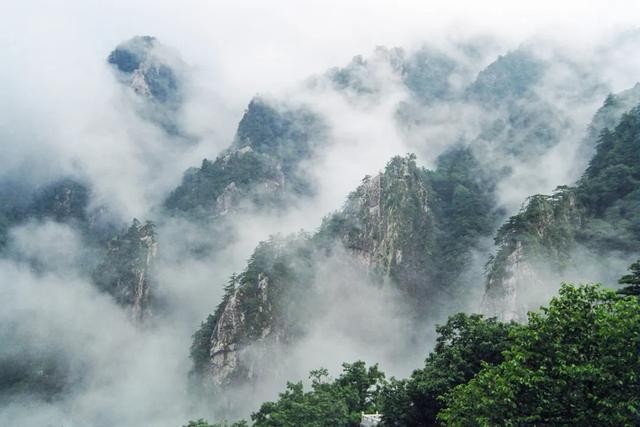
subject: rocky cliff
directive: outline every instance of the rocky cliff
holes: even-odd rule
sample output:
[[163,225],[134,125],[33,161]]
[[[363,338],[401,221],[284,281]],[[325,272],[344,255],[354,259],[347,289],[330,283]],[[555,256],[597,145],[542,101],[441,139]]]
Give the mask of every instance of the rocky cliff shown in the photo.
[[155,37],[147,36],[137,36],[118,45],[110,54],[107,59],[108,63],[112,66],[118,80],[129,88],[143,101],[138,108],[141,115],[159,125],[170,134],[176,135],[181,133],[177,115],[184,99],[184,76],[186,66],[175,52],[160,43]]
[[[469,268],[469,253],[481,238],[487,236],[493,228],[494,217],[491,191],[482,192],[476,165],[468,150],[461,148],[444,155],[435,171],[428,171],[417,166],[413,155],[391,159],[382,173],[365,177],[361,185],[349,195],[342,210],[325,218],[318,232],[311,236],[303,234],[286,238],[275,238],[260,244],[253,254],[245,271],[231,279],[222,302],[196,333],[191,351],[195,372],[204,383],[217,387],[245,382],[258,375],[252,367],[258,365],[277,370],[276,356],[265,350],[275,345],[287,345],[300,339],[312,323],[322,279],[316,276],[320,264],[337,249],[346,251],[346,255],[340,255],[344,264],[367,272],[370,283],[385,283],[399,290],[417,317],[437,316],[444,305],[444,300],[454,295],[458,277]],[[450,262],[459,262],[453,270]],[[260,351],[248,351],[259,346]]]
[[[509,319],[521,317],[529,307],[525,298],[543,285],[545,274],[560,278],[568,268],[579,269],[581,261],[575,256],[578,248],[591,255],[593,259],[613,254],[617,257],[634,256],[640,252],[640,215],[637,208],[640,202],[640,166],[640,108],[636,107],[622,116],[614,129],[602,129],[595,154],[584,174],[575,187],[562,187],[552,196],[534,196],[529,199],[519,214],[512,217],[499,231],[495,240],[498,247],[497,254],[489,261],[484,304],[487,312]],[[609,112],[615,117],[615,111],[600,111],[600,119]],[[613,105],[610,97],[603,109]],[[614,119],[610,117],[603,123],[610,123]]]
[[404,157],[396,157],[389,162],[384,172],[372,177],[366,177],[356,191],[350,194],[342,211],[329,218],[325,223],[320,233],[333,233],[361,264],[373,272],[389,277],[409,294],[415,296],[428,293],[426,289],[432,267],[431,256],[435,248],[434,217],[431,208],[433,204],[431,199],[436,197],[431,188],[424,171],[415,165],[415,156]]
[[283,209],[291,198],[307,195],[313,191],[311,182],[299,165],[304,160],[308,160],[313,154],[316,146],[326,139],[326,130],[321,118],[304,107],[294,108],[272,103],[260,98],[255,98],[251,102],[239,124],[233,144],[213,161],[203,160],[201,167],[188,170],[185,174],[182,183],[169,195],[164,206],[173,213],[186,215],[192,218],[208,219],[221,217],[233,210],[245,208]]
[[132,319],[137,322],[142,322],[148,319],[152,311],[152,279],[153,265],[157,252],[157,244],[153,224],[149,222],[142,224],[135,219],[131,226],[123,233],[113,238],[108,244],[104,258],[93,274],[93,280],[100,289],[112,295],[114,299],[128,311]]

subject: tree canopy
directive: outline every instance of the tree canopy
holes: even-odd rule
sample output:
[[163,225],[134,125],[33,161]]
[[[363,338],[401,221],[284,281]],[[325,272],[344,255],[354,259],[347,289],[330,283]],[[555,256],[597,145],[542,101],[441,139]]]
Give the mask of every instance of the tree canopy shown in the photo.
[[467,425],[636,425],[640,422],[640,319],[640,304],[636,298],[621,298],[613,292],[597,286],[581,286],[563,285],[559,296],[552,299],[548,307],[529,315],[529,323],[524,327],[511,329],[513,344],[504,354],[505,361],[495,366],[485,366],[477,376],[467,383],[456,387],[444,397],[445,407],[437,417],[446,424]]
[[631,273],[623,276],[619,279],[619,284],[629,285],[617,291],[621,294],[626,295],[633,295],[640,296],[640,259],[629,266]]

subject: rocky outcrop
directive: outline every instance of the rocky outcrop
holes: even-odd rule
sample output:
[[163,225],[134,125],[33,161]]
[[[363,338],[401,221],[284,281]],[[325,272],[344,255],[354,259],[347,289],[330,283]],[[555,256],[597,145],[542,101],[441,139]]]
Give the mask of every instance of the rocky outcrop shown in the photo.
[[209,356],[208,374],[214,385],[219,386],[224,385],[235,374],[241,363],[239,353],[240,345],[235,339],[240,336],[245,326],[245,316],[241,309],[237,292],[234,292],[229,298],[224,307],[219,319],[211,336]]
[[176,116],[182,104],[184,96],[184,87],[183,76],[186,67],[176,53],[161,44],[155,37],[145,36],[137,36],[118,45],[110,54],[107,60],[113,67],[119,81],[130,88],[144,101],[140,113],[143,117],[152,121],[159,125],[170,134],[177,135],[181,132]]
[[102,290],[112,295],[116,302],[125,308],[135,322],[143,322],[148,319],[152,311],[152,297],[151,293],[153,265],[157,252],[157,245],[153,224],[149,222],[142,224],[135,219],[132,224],[126,232],[113,238],[108,244],[103,260],[93,274],[94,283]]
[[541,271],[559,273],[570,264],[572,255],[577,243],[577,235],[582,226],[584,210],[579,204],[574,189],[562,188],[552,196],[535,196],[529,199],[519,214],[511,218],[498,232],[496,242],[499,248],[497,254],[489,262],[487,272],[486,290],[483,303],[485,312],[498,316],[505,320],[514,320],[522,318],[528,308],[525,300],[519,295],[528,293],[523,289],[535,289],[542,285]]
[[404,158],[398,157],[389,162],[384,172],[372,177],[366,177],[356,191],[350,194],[342,211],[331,220],[342,225],[334,231],[347,249],[365,266],[381,274],[392,278],[409,293],[415,296],[418,292],[427,293],[426,287],[430,276],[428,269],[433,265],[430,261],[430,248],[434,241],[434,219],[429,206],[433,196],[428,183],[421,171],[415,164],[415,157],[409,156]]
[[[240,275],[232,277],[222,302],[196,333],[191,351],[195,371],[203,382],[217,387],[249,381],[258,372],[276,368],[275,356],[268,350],[275,346],[285,347],[303,337],[316,309],[318,287],[323,282],[314,280],[319,262],[338,250],[345,267],[368,272],[371,282],[386,282],[398,289],[418,316],[434,316],[441,308],[446,288],[450,293],[455,286],[455,279],[442,284],[444,270],[452,270],[450,262],[461,262],[449,277],[455,277],[469,267],[463,263],[476,238],[485,234],[492,207],[488,195],[479,190],[476,171],[468,150],[461,149],[444,156],[436,172],[431,172],[417,166],[415,156],[395,157],[387,165],[384,171],[374,176],[366,176],[359,187],[349,195],[342,210],[325,218],[318,232],[311,236],[303,234],[284,238],[273,238],[257,247],[246,268]],[[464,246],[458,258],[447,258],[445,263],[437,263],[436,258],[457,249],[450,246],[454,237]],[[462,224],[459,229],[445,229],[456,221]],[[461,233],[470,240],[458,237]],[[466,204],[475,208],[472,212]]]
[[308,195],[313,192],[312,185],[305,172],[298,167],[301,161],[308,160],[313,156],[316,145],[324,141],[326,137],[326,129],[320,118],[305,108],[294,108],[270,103],[260,98],[253,99],[239,124],[233,144],[213,161],[203,160],[201,167],[187,171],[180,186],[173,191],[165,202],[165,207],[173,213],[186,215],[192,218],[209,219],[221,217],[235,210],[251,207],[262,209],[285,209],[288,201],[292,198]]
[[[526,295],[541,293],[542,274],[550,274],[556,282],[570,268],[577,272],[581,268],[580,261],[575,255],[578,247],[594,259],[603,258],[614,253],[616,258],[640,255],[640,212],[637,208],[640,202],[640,141],[640,106],[622,116],[614,130],[603,129],[598,141],[596,152],[584,174],[575,187],[562,187],[552,196],[537,195],[530,198],[520,213],[512,217],[499,231],[495,240],[498,247],[497,253],[488,264],[484,307],[488,314],[508,319],[522,317],[531,306],[527,306]],[[611,118],[603,120],[605,112],[601,109],[599,123],[608,123]],[[608,113],[615,115],[615,111],[609,109]],[[610,99],[606,103],[615,102]]]
[[298,322],[305,315],[297,311],[302,309],[301,301],[309,295],[313,275],[312,252],[312,243],[308,236],[301,235],[285,238],[275,237],[257,247],[250,259],[246,269],[241,274],[232,276],[222,301],[216,310],[194,335],[191,355],[194,362],[194,371],[206,386],[216,388],[243,383],[258,375],[258,371],[276,366],[268,359],[274,355],[266,349],[279,345],[284,345],[302,335],[301,326]]

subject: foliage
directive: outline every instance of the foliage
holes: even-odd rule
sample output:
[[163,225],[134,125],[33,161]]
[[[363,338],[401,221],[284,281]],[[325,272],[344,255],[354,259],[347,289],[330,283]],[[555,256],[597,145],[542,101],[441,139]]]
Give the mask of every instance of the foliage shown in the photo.
[[456,147],[439,156],[436,170],[427,174],[428,179],[435,195],[430,204],[436,220],[434,258],[434,282],[448,287],[449,296],[454,296],[459,277],[464,268],[451,268],[451,266],[469,266],[471,250],[477,247],[480,238],[490,236],[494,231],[500,213],[496,210],[495,179],[481,167],[468,147]]
[[[596,153],[576,187],[559,187],[559,191],[550,196],[538,195],[531,197],[521,212],[509,219],[499,230],[495,240],[500,249],[489,265],[489,281],[496,284],[505,273],[506,259],[520,246],[524,254],[529,261],[539,259],[552,268],[561,269],[571,262],[571,254],[576,244],[581,244],[596,252],[619,251],[636,254],[640,246],[640,106],[623,115],[614,131],[604,128],[596,149]],[[608,101],[610,105],[616,99],[612,98]]]
[[23,349],[11,349],[0,355],[0,401],[4,401],[21,396],[27,395],[49,401],[61,397],[71,384],[73,376],[70,361],[45,350],[29,354]]
[[250,151],[246,152],[235,151],[219,157],[213,162],[205,159],[199,169],[187,171],[180,186],[175,189],[166,200],[165,205],[168,209],[190,212],[194,215],[213,214],[212,210],[216,205],[220,197],[226,189],[234,190],[229,194],[234,197],[245,196],[257,203],[274,203],[277,199],[277,195],[271,194],[251,193],[252,188],[259,183],[279,182],[281,178],[281,173],[276,162],[268,156]]
[[277,401],[264,403],[258,412],[252,414],[253,425],[258,427],[275,426],[319,426],[359,426],[362,412],[370,413],[379,410],[379,397],[381,388],[384,382],[384,375],[375,365],[367,368],[364,362],[360,361],[351,364],[343,363],[343,373],[336,379],[329,382],[328,373],[325,369],[313,370],[310,375],[312,390],[305,392],[302,383],[287,383],[286,390],[280,394]]
[[467,88],[467,96],[485,105],[492,105],[496,106],[511,98],[523,97],[529,95],[533,86],[537,83],[542,76],[544,68],[542,63],[525,50],[519,49],[498,57],[498,59],[488,66],[478,74],[476,81]]
[[457,65],[455,61],[444,53],[426,47],[419,50],[409,57],[403,64],[402,77],[404,83],[414,96],[422,102],[427,103],[444,99],[452,94],[453,88],[450,79],[451,74],[455,71]]
[[528,326],[512,329],[511,336],[514,345],[504,353],[505,361],[496,366],[486,366],[476,377],[466,384],[455,387],[445,398],[445,407],[437,417],[445,423],[460,425],[636,425],[640,420],[640,305],[636,298],[620,298],[615,293],[596,286],[580,286],[563,285],[559,297],[553,298],[548,307],[537,313],[530,313]]
[[494,319],[485,319],[480,315],[459,313],[449,318],[447,323],[436,328],[438,336],[434,351],[426,359],[424,368],[414,371],[410,378],[405,380],[392,379],[382,392],[383,424],[389,426],[419,426],[436,424],[436,415],[443,405],[439,398],[456,385],[465,383],[477,374],[485,364],[495,365],[503,361],[502,352],[512,344],[507,334],[516,325],[502,323]]
[[619,284],[629,285],[619,290],[618,293],[625,295],[633,295],[640,296],[640,260],[638,260],[629,267],[631,274],[625,275],[619,279]]
[[239,124],[233,145],[214,161],[205,159],[199,169],[190,169],[185,173],[182,183],[166,198],[165,205],[169,210],[185,212],[197,217],[215,215],[219,197],[226,193],[234,207],[242,200],[247,200],[261,207],[279,207],[285,200],[285,191],[295,195],[306,195],[311,191],[310,183],[298,166],[301,161],[310,158],[318,142],[322,141],[325,136],[324,125],[318,116],[305,108],[285,109],[278,109],[260,98],[255,98],[251,102]]
[[235,341],[245,341],[261,337],[265,329],[276,327],[288,336],[295,336],[301,333],[303,325],[296,320],[306,317],[305,307],[300,301],[305,297],[309,297],[309,288],[313,280],[312,258],[314,250],[308,235],[300,233],[286,237],[272,236],[266,241],[260,242],[249,259],[246,269],[242,273],[232,275],[225,289],[223,298],[213,314],[209,315],[194,334],[190,354],[194,367],[194,374],[202,373],[209,360],[209,352],[217,323],[232,296],[238,299],[244,325],[235,337]]
[[596,154],[591,161],[577,188],[578,196],[591,215],[587,224],[583,239],[592,242],[592,246],[608,250],[620,250],[631,252],[638,250],[640,237],[640,106],[623,115],[619,123],[613,131],[605,130],[601,135]]
[[286,174],[293,173],[295,165],[301,160],[310,157],[317,142],[323,139],[325,132],[324,125],[316,114],[305,108],[279,110],[261,98],[253,98],[238,126],[234,145],[240,148],[245,147],[250,147],[256,152],[269,155],[279,160]]
[[[99,289],[113,295],[117,302],[126,306],[132,303],[134,297],[133,293],[141,274],[146,282],[148,281],[149,255],[156,243],[155,225],[149,221],[143,224],[135,218],[128,229],[115,237],[109,242],[101,262],[92,274],[93,281]],[[146,294],[141,302],[144,306],[143,310],[147,309],[149,295]]]
[[368,368],[363,362],[343,365],[343,372],[336,380],[329,380],[326,369],[311,371],[311,389],[306,392],[302,383],[289,383],[276,401],[264,403],[252,417],[255,426],[358,426],[362,413],[383,412],[383,426],[422,426],[442,423],[457,425],[634,425],[640,421],[640,300],[630,297],[621,297],[598,286],[563,285],[558,296],[539,312],[529,314],[529,322],[524,325],[503,323],[477,315],[457,314],[437,329],[438,337],[434,351],[426,359],[424,368],[417,370],[407,379],[386,381],[376,365]]

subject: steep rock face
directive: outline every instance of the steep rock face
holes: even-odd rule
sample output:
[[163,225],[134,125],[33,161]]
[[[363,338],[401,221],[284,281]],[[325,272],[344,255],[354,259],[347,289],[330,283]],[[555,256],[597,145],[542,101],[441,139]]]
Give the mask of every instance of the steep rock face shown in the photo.
[[242,383],[257,375],[255,366],[268,366],[271,353],[266,351],[248,352],[248,347],[265,349],[277,345],[285,345],[303,333],[303,326],[296,321],[303,319],[304,301],[308,297],[314,273],[312,261],[315,250],[309,236],[302,234],[285,238],[275,237],[258,245],[251,257],[246,268],[241,274],[232,276],[227,287],[222,301],[194,335],[194,339],[191,349],[191,356],[194,362],[194,372],[207,384],[216,387]]
[[[317,266],[338,247],[345,249],[348,256],[342,261],[361,271],[363,266],[372,282],[387,282],[401,291],[418,316],[429,316],[441,310],[444,297],[453,295],[459,275],[468,268],[468,254],[480,238],[491,232],[494,219],[491,192],[478,180],[477,167],[468,149],[460,148],[442,157],[436,171],[431,172],[417,166],[413,155],[393,158],[381,174],[365,177],[361,185],[349,196],[342,210],[325,218],[318,232],[312,236],[302,234],[287,238],[274,238],[259,245],[252,256],[245,271],[232,277],[222,302],[195,334],[191,352],[195,372],[203,381],[216,387],[246,382],[256,375],[254,365],[277,369],[276,357],[269,351],[249,352],[250,348],[270,349],[273,345],[286,346],[304,336],[306,326],[312,323],[317,301],[315,297],[323,280],[315,280]],[[255,353],[260,353],[263,358],[256,358]],[[443,262],[436,261],[441,255]]]
[[348,249],[367,267],[378,273],[392,278],[410,294],[427,293],[423,288],[432,268],[430,258],[434,243],[434,220],[430,207],[432,192],[427,181],[425,172],[416,166],[414,156],[404,158],[396,157],[387,165],[385,172],[372,177],[365,177],[361,186],[354,192],[350,194],[342,212],[331,218],[332,224],[328,224]]
[[[484,173],[469,148],[458,147],[441,154],[434,172],[416,166],[414,156],[393,158],[383,172],[373,177],[366,177],[360,187],[350,195],[342,211],[332,215],[325,220],[319,234],[335,237],[368,268],[375,273],[389,278],[410,297],[420,304],[428,300],[435,301],[447,294],[452,297],[462,271],[468,267],[470,252],[477,247],[479,239],[491,235],[496,225],[498,216],[494,192],[495,183],[493,177]],[[460,268],[452,269],[457,264]]]
[[93,274],[94,281],[100,289],[112,295],[117,302],[128,310],[132,319],[137,322],[142,322],[150,316],[152,308],[151,279],[153,264],[157,251],[157,246],[153,224],[149,222],[142,224],[135,219],[127,231],[111,240],[108,245],[104,259]]
[[219,386],[228,381],[240,366],[239,344],[235,341],[245,327],[245,317],[240,307],[237,291],[229,296],[211,336],[209,358],[208,374],[212,380],[214,385]]
[[569,262],[576,243],[576,234],[582,225],[584,212],[578,204],[574,190],[566,188],[551,196],[536,195],[530,198],[518,215],[511,217],[507,223],[501,227],[495,240],[499,248],[496,256],[490,260],[484,302],[485,310],[493,314],[500,313],[505,320],[513,320],[525,313],[523,306],[524,302],[518,298],[523,286],[539,286],[542,281],[536,267],[542,264],[552,271],[561,271]]
[[110,54],[107,59],[108,63],[112,65],[119,80],[130,88],[146,102],[141,112],[142,116],[158,124],[171,134],[179,134],[180,131],[176,116],[184,97],[184,84],[181,77],[184,72],[185,66],[177,55],[167,48],[159,43],[156,38],[148,36],[137,36],[117,46]]
[[614,130],[604,129],[600,137],[596,152],[583,176],[574,188],[562,187],[552,196],[533,196],[518,215],[514,216],[501,228],[496,237],[497,255],[489,261],[485,299],[485,308],[491,314],[511,318],[523,315],[525,309],[530,308],[518,303],[519,295],[534,291],[541,282],[543,271],[561,275],[568,267],[579,268],[579,262],[575,256],[575,250],[578,245],[597,256],[614,254],[618,257],[640,253],[640,158],[640,108],[636,107],[622,117]]
[[252,100],[239,125],[233,145],[214,161],[204,160],[200,168],[187,171],[180,186],[176,188],[166,200],[165,205],[170,211],[198,218],[213,218],[222,216],[235,209],[242,208],[242,203],[247,202],[257,208],[281,208],[285,206],[289,198],[307,195],[313,190],[310,181],[298,167],[300,162],[312,156],[316,145],[325,139],[325,128],[320,118],[305,108],[290,109],[286,107],[273,105],[261,98]]

